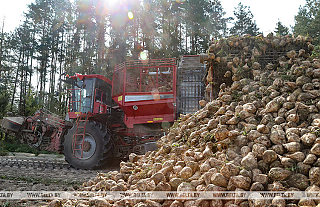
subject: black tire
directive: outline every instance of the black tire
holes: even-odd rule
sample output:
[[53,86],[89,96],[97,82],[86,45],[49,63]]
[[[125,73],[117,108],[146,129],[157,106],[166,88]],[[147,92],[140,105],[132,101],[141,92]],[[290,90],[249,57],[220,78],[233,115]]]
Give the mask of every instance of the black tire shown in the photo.
[[[111,161],[110,157],[112,156],[113,144],[110,132],[106,128],[105,126],[98,122],[92,121],[88,121],[86,126],[85,139],[88,144],[89,142],[89,149],[86,147],[87,151],[83,150],[83,157],[79,156],[74,156],[73,147],[74,149],[73,143],[74,135],[76,131],[76,122],[73,126],[68,132],[65,137],[64,144],[64,153],[66,161],[72,166],[77,169],[96,169],[100,168],[110,161]],[[81,152],[76,150],[75,153],[79,153]]]

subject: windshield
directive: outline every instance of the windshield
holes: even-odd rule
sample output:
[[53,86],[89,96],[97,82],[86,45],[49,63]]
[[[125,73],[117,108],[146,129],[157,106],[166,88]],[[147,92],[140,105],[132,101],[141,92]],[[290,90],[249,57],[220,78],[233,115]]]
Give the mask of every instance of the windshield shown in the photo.
[[92,112],[93,99],[93,92],[94,80],[92,79],[86,79],[82,80],[77,80],[76,84],[74,85],[73,96],[74,94],[73,106],[73,110],[76,112]]

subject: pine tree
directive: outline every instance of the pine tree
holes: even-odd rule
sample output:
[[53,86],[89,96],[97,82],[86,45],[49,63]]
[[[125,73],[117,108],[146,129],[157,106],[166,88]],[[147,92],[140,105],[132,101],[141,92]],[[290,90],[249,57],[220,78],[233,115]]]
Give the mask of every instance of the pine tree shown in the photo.
[[141,47],[149,52],[149,57],[152,58],[156,58],[157,56],[158,46],[156,42],[157,38],[158,40],[160,30],[159,29],[160,26],[157,20],[158,20],[158,15],[159,15],[158,11],[159,3],[158,1],[150,0],[143,0],[142,6],[140,12],[140,26],[142,39],[142,43],[138,42],[137,41],[137,46],[136,48],[137,50],[141,49],[137,47]]
[[243,5],[242,6],[241,1],[235,9],[234,14],[234,15],[236,19],[235,20],[230,30],[230,34],[235,36],[239,35],[240,36],[245,34],[256,35],[259,33],[259,29],[256,24],[256,23],[253,19],[254,16],[253,15],[249,7]]
[[[72,75],[76,72],[84,74],[96,73],[112,77],[114,66],[124,61],[138,58],[141,50],[149,50],[149,58],[178,57],[183,54],[198,54],[206,51],[209,41],[212,37],[216,39],[226,36],[228,18],[224,18],[225,13],[219,0],[187,0],[183,1],[161,0],[135,0],[113,3],[111,8],[106,6],[109,1],[101,0],[35,0],[29,7],[25,14],[25,21],[10,36],[2,33],[0,43],[0,79],[5,76],[12,79],[12,86],[9,79],[5,82],[10,98],[11,110],[19,109],[21,114],[29,115],[36,105],[61,114],[65,113],[65,102],[66,98],[65,85],[57,82],[58,75],[65,73]],[[133,11],[134,18],[130,19],[127,14]],[[59,96],[54,95],[59,91]],[[10,74],[8,68],[12,69]]]
[[10,84],[11,74],[8,66],[9,60],[8,38],[8,34],[4,32],[4,19],[3,21],[0,30],[1,31],[0,38],[0,119],[4,117],[7,110],[7,107],[9,103]]
[[298,14],[295,17],[295,24],[293,28],[294,33],[298,35],[302,35],[306,36],[307,35],[312,37],[313,38],[317,38],[320,44],[320,38],[319,40],[320,32],[320,26],[319,28],[320,22],[320,0],[306,0],[306,5],[302,7],[300,6]]
[[207,1],[203,0],[197,1],[199,0],[190,0],[187,2],[186,21],[186,25],[188,33],[188,35],[186,35],[190,37],[190,46],[191,44],[190,53],[193,54],[197,54],[205,51],[207,44],[207,42],[210,38],[210,34],[208,33],[208,29],[209,28],[204,25],[209,22],[208,16],[206,15],[205,11],[208,7],[209,6]]
[[279,36],[284,36],[289,34],[289,28],[282,24],[282,23],[278,18],[278,21],[276,25],[276,27],[274,33]]
[[306,6],[302,7],[300,5],[299,10],[298,14],[295,17],[295,24],[293,30],[294,28],[294,33],[302,35],[307,35],[310,31],[311,24],[312,18]]
[[230,20],[230,18],[226,18],[224,17],[226,13],[223,8],[220,1],[218,0],[211,0],[209,6],[207,10],[209,16],[208,18],[210,23],[210,27],[211,35],[214,39],[218,39],[227,35],[227,24]]

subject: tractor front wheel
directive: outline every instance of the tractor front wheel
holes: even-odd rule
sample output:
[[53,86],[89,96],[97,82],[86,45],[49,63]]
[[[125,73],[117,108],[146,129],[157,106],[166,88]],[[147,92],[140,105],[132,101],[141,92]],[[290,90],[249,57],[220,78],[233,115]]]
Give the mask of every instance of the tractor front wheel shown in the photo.
[[96,169],[100,168],[104,165],[109,161],[112,154],[113,145],[110,132],[106,128],[105,126],[98,122],[92,121],[88,121],[86,127],[85,131],[85,135],[82,150],[78,149],[81,149],[81,145],[77,144],[75,146],[74,141],[77,141],[77,143],[82,142],[83,136],[78,136],[78,140],[74,140],[77,126],[74,124],[65,137],[64,144],[64,153],[66,161],[72,166],[78,169]]

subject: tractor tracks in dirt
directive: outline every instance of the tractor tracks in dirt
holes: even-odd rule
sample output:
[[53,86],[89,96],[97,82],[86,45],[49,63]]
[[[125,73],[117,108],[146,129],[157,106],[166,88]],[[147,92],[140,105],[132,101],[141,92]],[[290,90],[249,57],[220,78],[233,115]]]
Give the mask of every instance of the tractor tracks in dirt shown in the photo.
[[0,191],[46,191],[63,190],[61,191],[69,190],[71,191],[76,190],[85,182],[96,177],[98,173],[106,173],[110,171],[119,170],[119,160],[115,160],[106,167],[99,170],[84,170],[72,168],[68,163],[64,161],[64,157],[55,158],[45,157],[15,156],[0,156]]
[[[24,153],[16,153],[15,156],[0,156],[0,191],[76,191],[83,183],[94,179],[98,173],[105,173],[116,170],[119,171],[120,169],[119,165],[120,161],[115,159],[105,168],[98,170],[88,170],[74,169],[65,161],[63,156],[60,155],[56,156],[46,155],[40,156],[36,156]],[[0,207],[7,206],[47,206],[48,204],[46,200],[6,200],[0,199]]]
[[31,157],[19,157],[11,156],[7,157],[3,156],[4,157],[0,157],[0,166],[5,167],[10,167],[25,168],[42,169],[40,168],[51,169],[67,169],[71,168],[70,165],[62,160],[58,159],[33,158]]

